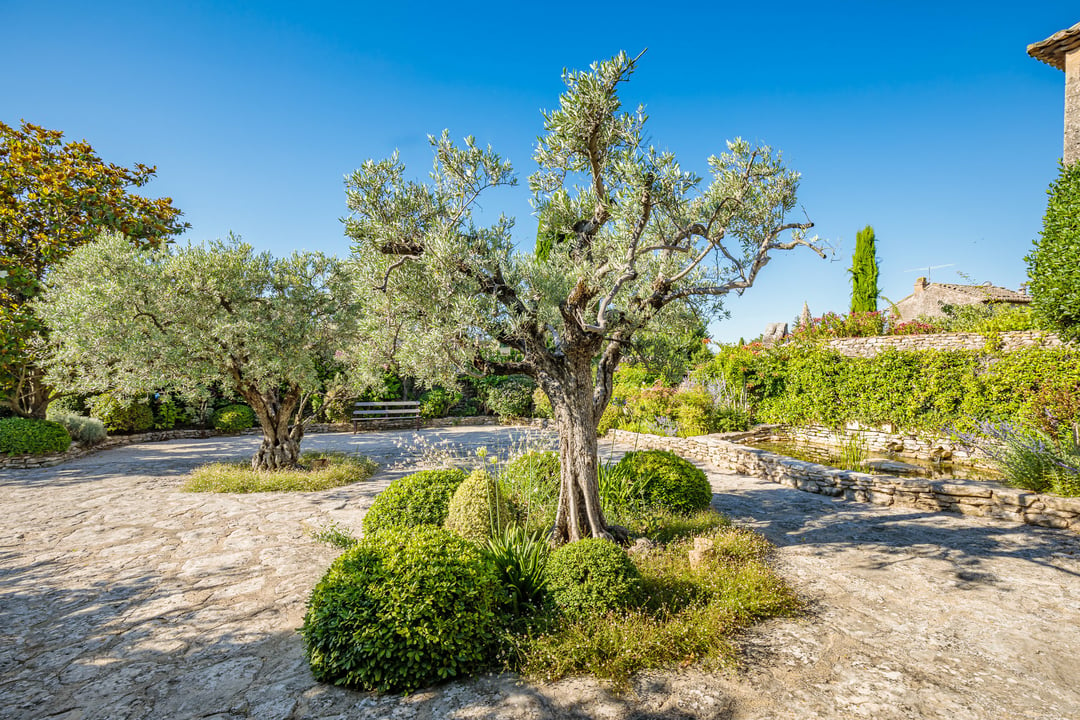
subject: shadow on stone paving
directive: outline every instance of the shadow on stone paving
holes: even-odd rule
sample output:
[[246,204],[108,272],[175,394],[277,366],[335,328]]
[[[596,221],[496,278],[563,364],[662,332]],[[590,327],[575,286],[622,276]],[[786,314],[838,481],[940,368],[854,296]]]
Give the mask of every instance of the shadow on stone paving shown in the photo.
[[979,572],[981,561],[996,558],[1012,558],[1041,565],[1075,577],[1080,574],[1049,562],[1054,555],[1080,553],[1080,537],[1064,531],[1025,525],[980,521],[949,513],[927,512],[906,508],[881,508],[867,504],[829,498],[788,488],[765,484],[759,489],[742,489],[714,494],[713,506],[732,517],[736,522],[750,525],[779,547],[806,546],[817,548],[823,553],[846,548],[857,548],[875,553],[876,557],[863,565],[868,569],[879,569],[917,557],[937,558],[953,563],[956,579],[964,583],[993,583],[997,578],[991,573]]
[[[86,718],[200,717],[283,702],[295,707],[297,696],[312,685],[296,633],[221,632],[222,613],[202,606],[193,613],[178,598],[193,587],[189,584],[165,584],[159,575],[132,570],[122,581],[96,582],[79,586],[56,583],[56,564],[43,562],[0,570],[0,704],[5,718],[75,717]],[[196,583],[199,590],[210,593],[238,582],[233,573],[219,572]],[[281,686],[281,694],[266,694],[267,686]],[[268,711],[251,717],[285,717]],[[262,680],[261,691],[248,692]]]

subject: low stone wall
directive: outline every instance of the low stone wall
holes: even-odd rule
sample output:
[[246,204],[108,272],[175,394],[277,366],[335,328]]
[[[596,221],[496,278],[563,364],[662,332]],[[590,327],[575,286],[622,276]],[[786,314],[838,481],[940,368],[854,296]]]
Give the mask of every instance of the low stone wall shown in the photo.
[[[166,430],[110,437],[100,443],[90,446],[72,444],[66,452],[37,455],[19,455],[11,456],[0,454],[0,469],[26,469],[52,467],[73,459],[93,454],[107,449],[139,443],[194,438],[204,438],[231,434],[213,430]],[[526,425],[543,428],[548,427],[550,421],[543,419],[527,419],[511,422],[490,416],[441,418],[423,421],[422,427],[484,426],[505,424]],[[416,421],[396,420],[378,420],[365,424],[362,429],[368,431],[398,429],[411,429],[416,427]],[[352,432],[351,423],[329,424],[324,423],[307,426],[306,434],[333,432]],[[239,434],[258,435],[262,432],[258,427],[245,430]]]
[[0,454],[0,469],[14,468],[19,469],[51,467],[73,459],[93,454],[107,449],[140,443],[190,438],[204,438],[223,434],[217,430],[165,430],[121,436],[108,437],[103,442],[88,446],[72,444],[66,452],[41,455],[20,455],[10,456]]
[[909,350],[981,350],[986,348],[989,342],[993,343],[995,349],[1007,352],[1029,347],[1057,347],[1065,344],[1056,334],[1039,331],[1008,331],[994,334],[991,339],[980,333],[940,333],[916,335],[861,337],[855,338],[836,338],[828,341],[826,346],[848,357],[873,357],[886,349]]
[[976,516],[989,517],[1047,527],[1067,529],[1080,533],[1080,498],[1065,498],[1004,487],[991,482],[956,480],[932,480],[863,473],[797,460],[756,448],[740,445],[732,441],[747,437],[746,433],[678,438],[666,437],[612,429],[605,437],[642,449],[668,450],[730,472],[751,475],[804,491],[886,506],[907,506],[927,511],[947,511]]
[[776,438],[813,446],[831,446],[844,445],[853,441],[869,453],[893,453],[930,461],[948,460],[979,465],[986,459],[985,453],[975,448],[967,446],[949,436],[898,432],[891,426],[877,428],[851,423],[846,428],[839,430],[817,425],[777,429],[770,434]]

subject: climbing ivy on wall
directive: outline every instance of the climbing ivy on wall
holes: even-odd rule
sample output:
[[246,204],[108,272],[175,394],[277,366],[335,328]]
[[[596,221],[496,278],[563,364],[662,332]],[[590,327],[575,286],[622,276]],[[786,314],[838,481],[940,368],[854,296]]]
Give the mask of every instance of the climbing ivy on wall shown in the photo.
[[730,387],[746,387],[755,422],[791,424],[822,424],[835,427],[854,421],[868,425],[892,424],[903,429],[937,432],[972,428],[977,420],[994,419],[1006,420],[1060,434],[1080,421],[1080,351],[1064,348],[1031,348],[1009,353],[965,351],[910,351],[888,350],[872,358],[850,358],[817,346],[788,346],[771,349],[724,347],[711,361],[694,371],[699,381],[722,380]]

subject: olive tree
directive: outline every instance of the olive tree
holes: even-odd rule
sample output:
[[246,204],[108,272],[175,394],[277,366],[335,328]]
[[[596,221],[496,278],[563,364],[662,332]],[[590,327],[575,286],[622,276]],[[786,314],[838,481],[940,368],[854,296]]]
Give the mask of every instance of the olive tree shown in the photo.
[[84,393],[114,391],[133,396],[165,388],[196,395],[216,383],[237,393],[252,407],[262,429],[263,441],[252,461],[253,469],[274,469],[295,465],[304,431],[303,411],[311,394],[319,391],[318,365],[354,339],[356,308],[352,283],[341,261],[308,251],[277,259],[235,239],[180,247],[136,248],[120,234],[104,234],[96,242],[78,249],[51,274],[46,291],[34,308],[52,329],[48,356],[44,362],[51,384]]
[[161,244],[188,228],[170,198],[148,199],[130,191],[152,181],[156,169],[137,163],[130,169],[103,161],[86,141],[63,142],[63,133],[24,122],[19,129],[0,122],[0,400],[18,415],[44,418],[48,404],[57,394],[43,380],[42,370],[33,362],[32,349],[48,335],[48,329],[32,311],[32,304],[52,268],[76,248],[92,241],[100,232],[110,229],[123,232],[131,244],[149,246]]
[[533,252],[516,252],[508,217],[481,225],[473,212],[486,189],[516,183],[510,163],[468,137],[460,147],[445,133],[432,140],[435,159],[429,182],[409,180],[398,157],[364,163],[347,181],[347,232],[371,307],[383,309],[365,316],[366,340],[359,353],[390,352],[419,378],[434,382],[460,372],[530,376],[550,398],[559,434],[562,480],[553,542],[572,541],[586,536],[613,537],[599,505],[596,426],[611,396],[614,370],[637,332],[665,328],[665,309],[691,299],[714,304],[725,294],[749,289],[773,252],[803,246],[822,252],[805,232],[813,223],[791,221],[799,175],[786,169],[773,151],[735,139],[723,155],[709,158],[709,181],[682,169],[673,154],[655,149],[645,140],[645,110],[623,111],[618,91],[638,62],[622,54],[582,72],[563,73],[566,87],[557,109],[543,114],[545,131],[533,155],[538,167],[529,180],[543,248]]

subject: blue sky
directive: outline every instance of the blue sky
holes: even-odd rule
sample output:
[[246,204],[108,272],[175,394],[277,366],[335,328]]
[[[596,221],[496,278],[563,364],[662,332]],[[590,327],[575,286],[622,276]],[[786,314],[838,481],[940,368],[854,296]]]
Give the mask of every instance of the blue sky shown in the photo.
[[350,251],[338,219],[345,215],[343,178],[368,158],[384,158],[397,149],[415,176],[425,176],[430,164],[427,134],[473,135],[515,163],[523,186],[487,197],[484,210],[516,215],[519,239],[530,246],[536,233],[525,186],[543,109],[556,106],[563,68],[581,68],[620,51],[649,50],[623,96],[626,105],[646,104],[653,143],[676,153],[684,167],[704,173],[706,160],[735,135],[774,146],[803,177],[800,199],[817,232],[837,249],[833,262],[800,251],[775,258],[745,296],[728,302],[733,317],[711,327],[720,342],[757,336],[769,321],[791,321],[806,301],[814,313],[846,310],[849,296],[848,269],[856,231],[870,223],[877,231],[883,295],[897,301],[909,293],[921,266],[950,265],[930,271],[932,281],[964,282],[961,276],[1015,288],[1027,278],[1023,258],[1037,235],[1062,144],[1063,73],[1026,56],[1026,46],[1080,20],[1076,0],[1029,3],[960,2],[712,3],[480,3],[174,2],[53,2],[1,0],[0,121],[15,125],[21,118],[86,140],[109,162],[156,164],[159,174],[147,193],[172,197],[193,227],[187,236],[198,241],[234,233],[278,255],[307,248],[344,256]]

